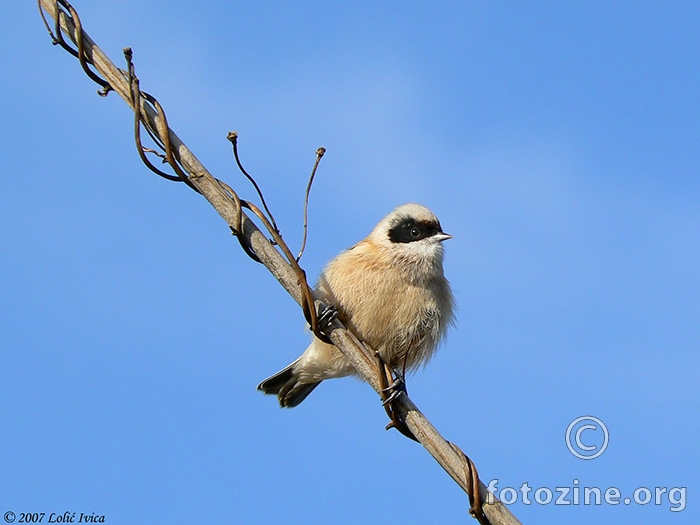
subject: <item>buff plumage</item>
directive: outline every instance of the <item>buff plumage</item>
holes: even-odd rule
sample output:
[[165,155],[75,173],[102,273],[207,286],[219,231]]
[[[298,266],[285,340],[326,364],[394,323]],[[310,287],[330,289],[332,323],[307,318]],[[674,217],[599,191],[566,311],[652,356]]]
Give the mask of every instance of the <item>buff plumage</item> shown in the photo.
[[[388,365],[396,369],[413,370],[429,361],[453,320],[453,298],[449,284],[443,273],[443,241],[452,237],[443,232],[437,217],[425,207],[417,204],[406,204],[398,207],[378,223],[369,236],[334,258],[322,272],[316,290],[319,297],[336,308],[343,323],[379,354]],[[260,383],[258,389],[277,396],[281,406],[288,407],[298,406],[322,380],[352,375],[356,372],[345,356],[335,347],[315,338],[304,353],[286,368]]]

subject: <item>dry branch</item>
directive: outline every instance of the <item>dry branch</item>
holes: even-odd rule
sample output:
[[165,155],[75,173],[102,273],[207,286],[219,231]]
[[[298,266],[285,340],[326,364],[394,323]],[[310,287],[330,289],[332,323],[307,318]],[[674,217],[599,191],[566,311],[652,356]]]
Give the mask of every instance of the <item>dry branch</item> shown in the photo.
[[[39,4],[56,22],[55,33],[62,31],[72,40],[78,52],[71,52],[80,59],[82,67],[91,78],[102,85],[104,94],[112,89],[123,98],[140,119],[152,137],[159,143],[168,145],[170,163],[178,172],[180,164],[186,173],[186,182],[204,196],[238,236],[241,241],[274,276],[297,302],[303,305],[305,280],[298,270],[277,249],[241,209],[241,202],[230,188],[213,177],[168,126],[156,100],[133,96],[134,82],[130,73],[117,67],[100,49],[81,27],[77,14],[65,0],[39,0]],[[492,525],[511,525],[520,523],[501,502],[491,495],[487,498],[487,489],[479,479],[471,461],[453,444],[445,440],[405,394],[394,401],[394,408],[411,432],[464,491],[469,495],[478,494],[483,505],[483,512]],[[380,371],[374,354],[338,321],[334,320],[326,332],[329,338],[350,360],[360,375],[379,393],[381,389]],[[106,82],[107,86],[88,71],[90,63]],[[485,523],[482,516],[478,516],[479,521]]]

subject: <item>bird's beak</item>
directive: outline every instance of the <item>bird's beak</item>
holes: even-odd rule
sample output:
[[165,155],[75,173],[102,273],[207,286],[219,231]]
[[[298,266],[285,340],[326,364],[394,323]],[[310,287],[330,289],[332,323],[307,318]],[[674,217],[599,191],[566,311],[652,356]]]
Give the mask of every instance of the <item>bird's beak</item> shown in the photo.
[[452,235],[442,232],[435,234],[433,238],[438,242],[442,242],[446,240],[452,239],[453,237]]

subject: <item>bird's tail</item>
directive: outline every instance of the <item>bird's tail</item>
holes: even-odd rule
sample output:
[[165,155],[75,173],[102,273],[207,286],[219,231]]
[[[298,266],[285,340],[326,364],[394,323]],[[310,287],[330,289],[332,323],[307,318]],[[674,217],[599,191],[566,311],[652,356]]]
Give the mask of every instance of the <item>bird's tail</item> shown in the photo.
[[319,385],[321,381],[309,383],[299,383],[299,375],[294,371],[299,361],[299,358],[287,367],[270,377],[264,380],[258,385],[257,389],[267,394],[272,394],[277,395],[280,406],[291,408],[298,405]]

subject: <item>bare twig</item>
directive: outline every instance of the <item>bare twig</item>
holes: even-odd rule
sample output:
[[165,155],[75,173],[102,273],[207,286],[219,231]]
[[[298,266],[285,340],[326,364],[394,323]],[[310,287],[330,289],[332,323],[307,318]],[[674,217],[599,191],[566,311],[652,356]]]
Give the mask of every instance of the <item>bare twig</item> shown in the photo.
[[[59,44],[80,60],[81,66],[94,81],[101,85],[103,95],[113,90],[127,102],[159,147],[163,147],[166,161],[177,174],[171,180],[182,180],[202,194],[226,221],[248,253],[264,264],[287,291],[303,308],[305,314],[316,334],[330,340],[346,355],[358,372],[377,392],[381,391],[381,374],[373,352],[335,318],[323,334],[318,328],[316,314],[322,303],[316,298],[306,282],[305,274],[284,242],[276,228],[257,207],[238,198],[234,190],[224,183],[214,178],[168,126],[162,108],[155,98],[140,91],[131,64],[127,72],[116,67],[83,30],[76,12],[66,0],[38,0],[40,8],[46,11],[55,21],[54,33],[44,19],[54,43]],[[454,445],[443,438],[406,395],[401,395],[393,402],[393,408],[409,430],[465,492],[472,498],[470,512],[482,523],[487,523],[486,518],[493,525],[520,523],[501,502],[492,496],[487,499],[487,489],[479,480],[472,462]],[[273,245],[242,210],[244,206],[259,217],[272,236],[282,253]],[[61,32],[65,32],[77,47],[77,51],[64,42]]]
[[306,246],[308,227],[308,205],[310,192],[314,179],[317,168],[321,159],[327,150],[323,147],[319,147],[316,152],[317,156],[306,189],[304,207],[304,215],[303,236],[302,245],[299,253],[296,258],[297,262],[301,259]]
[[235,131],[227,133],[227,138],[232,144],[234,157],[239,169],[243,174],[251,183],[254,187],[269,218],[275,231],[279,233],[279,229],[273,216],[267,205],[262,192],[254,178],[250,175],[248,173],[243,166],[240,160],[238,152],[238,133]]

